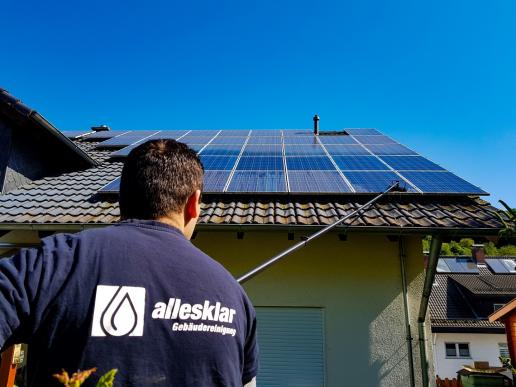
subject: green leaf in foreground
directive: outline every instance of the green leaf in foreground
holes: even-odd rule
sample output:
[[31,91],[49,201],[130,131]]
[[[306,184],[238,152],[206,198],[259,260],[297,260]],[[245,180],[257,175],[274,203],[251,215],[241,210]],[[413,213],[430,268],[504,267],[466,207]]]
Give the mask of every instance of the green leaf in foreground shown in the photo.
[[111,369],[111,370],[104,374],[99,380],[96,385],[96,387],[112,387],[114,382],[115,376],[118,370],[116,369]]

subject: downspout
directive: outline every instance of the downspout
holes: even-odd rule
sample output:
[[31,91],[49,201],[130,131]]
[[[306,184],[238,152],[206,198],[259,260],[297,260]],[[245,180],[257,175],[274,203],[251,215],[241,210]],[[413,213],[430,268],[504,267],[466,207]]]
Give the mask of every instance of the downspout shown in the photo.
[[410,386],[415,387],[414,363],[413,358],[412,344],[413,338],[411,333],[411,329],[409,311],[408,302],[407,281],[406,276],[405,261],[404,240],[402,236],[399,237],[399,255],[402,287],[404,312],[406,331],[407,352],[408,356],[409,368]]
[[422,378],[422,387],[429,387],[429,371],[426,348],[425,323],[429,300],[437,268],[438,260],[440,254],[442,243],[442,236],[438,234],[432,235],[428,263],[424,284],[418,318],[418,327],[419,343]]

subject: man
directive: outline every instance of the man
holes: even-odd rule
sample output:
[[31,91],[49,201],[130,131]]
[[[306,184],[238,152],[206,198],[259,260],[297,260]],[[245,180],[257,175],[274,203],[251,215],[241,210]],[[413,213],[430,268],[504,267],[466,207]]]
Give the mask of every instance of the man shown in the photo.
[[54,384],[51,375],[64,369],[70,372],[98,366],[98,374],[117,367],[116,385],[149,386],[231,386],[254,385],[258,362],[255,312],[244,291],[224,268],[192,245],[189,241],[200,213],[200,199],[204,172],[198,156],[184,144],[171,140],[155,140],[143,144],[131,151],[123,168],[120,190],[120,208],[122,221],[114,226],[72,234],[61,234],[42,239],[41,248],[21,250],[14,258],[0,260],[0,347],[5,348],[13,343],[24,342],[29,344],[28,361],[30,384],[39,386]]

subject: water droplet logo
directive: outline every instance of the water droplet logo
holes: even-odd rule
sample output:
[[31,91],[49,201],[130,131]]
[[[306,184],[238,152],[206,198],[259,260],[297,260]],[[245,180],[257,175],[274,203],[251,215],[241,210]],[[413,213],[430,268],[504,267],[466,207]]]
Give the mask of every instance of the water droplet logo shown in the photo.
[[95,304],[92,326],[91,336],[142,336],[143,332],[145,305],[145,288],[138,287],[98,285],[96,293]]

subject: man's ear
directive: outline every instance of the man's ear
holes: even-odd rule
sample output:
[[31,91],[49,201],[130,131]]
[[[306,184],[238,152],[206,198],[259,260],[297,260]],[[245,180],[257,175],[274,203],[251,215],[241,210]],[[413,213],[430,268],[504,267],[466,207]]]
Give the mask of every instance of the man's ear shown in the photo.
[[185,208],[185,216],[189,219],[197,219],[200,215],[200,202],[201,192],[200,190],[196,190],[188,199]]

